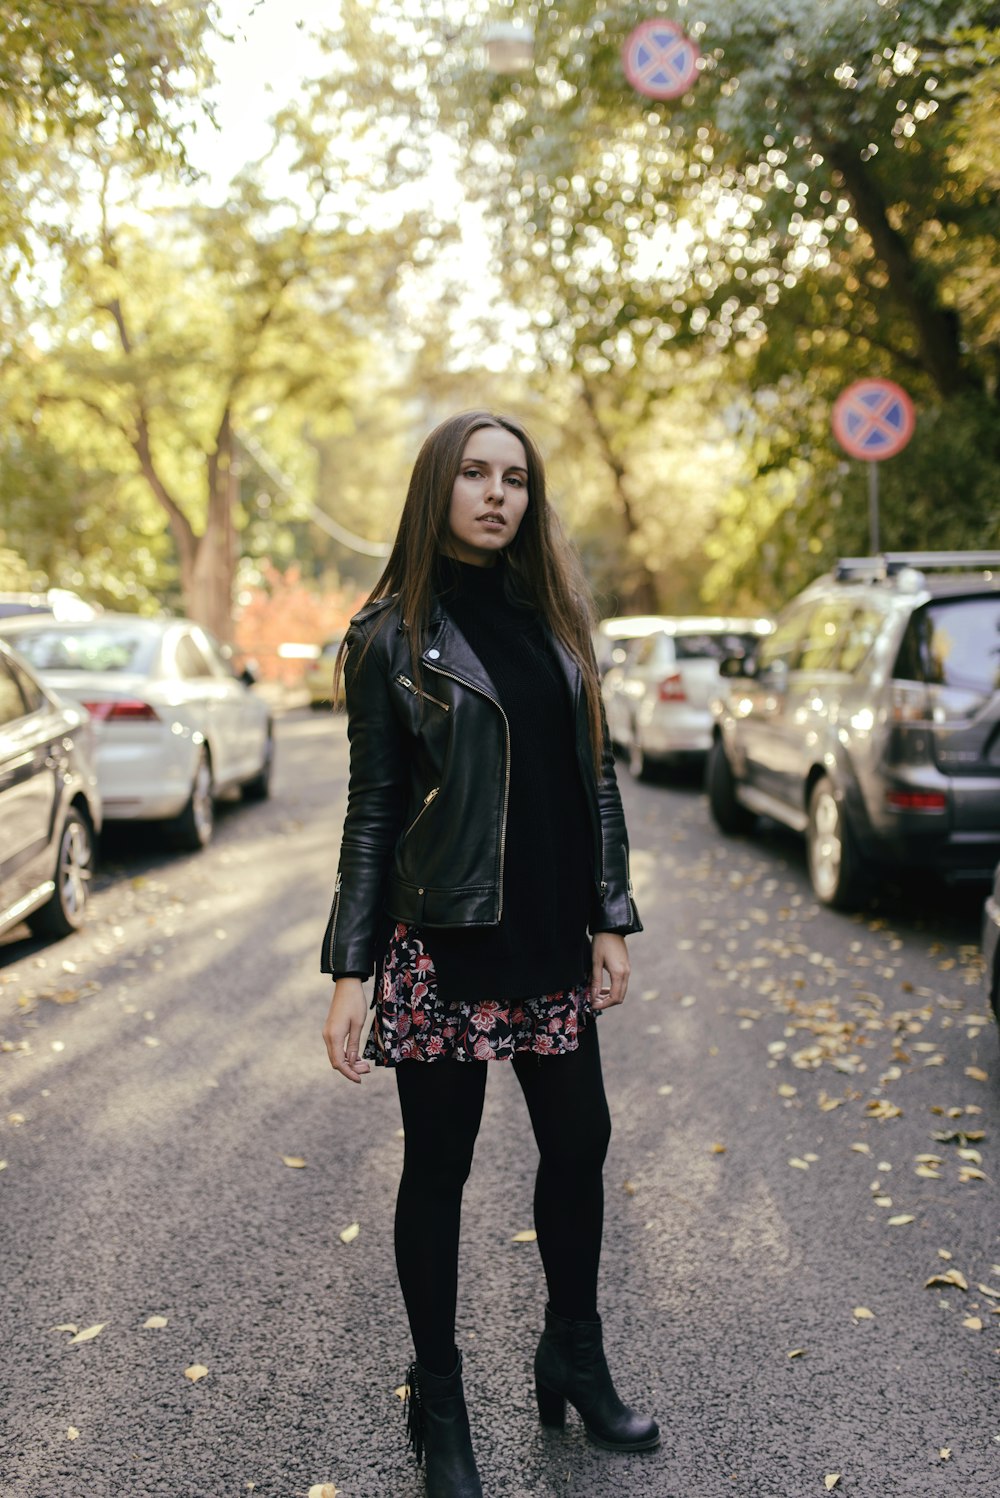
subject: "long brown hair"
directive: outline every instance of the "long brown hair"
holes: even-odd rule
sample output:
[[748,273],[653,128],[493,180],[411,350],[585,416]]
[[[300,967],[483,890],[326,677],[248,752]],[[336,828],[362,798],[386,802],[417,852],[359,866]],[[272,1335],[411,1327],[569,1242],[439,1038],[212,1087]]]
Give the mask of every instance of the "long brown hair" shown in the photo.
[[[439,555],[447,549],[452,491],[469,437],[482,428],[501,428],[519,439],[527,455],[528,505],[514,539],[502,552],[507,592],[536,609],[552,633],[577,662],[581,670],[595,767],[599,779],[603,737],[600,685],[592,650],[593,605],[580,563],[546,497],[545,465],[533,438],[515,418],[474,409],[445,419],[427,436],[417,456],[394,543],[384,571],[369,596],[368,604],[396,594],[411,650],[415,683],[420,686],[421,656],[434,598],[434,581]],[[343,644],[337,658],[333,699],[336,703],[345,648]]]

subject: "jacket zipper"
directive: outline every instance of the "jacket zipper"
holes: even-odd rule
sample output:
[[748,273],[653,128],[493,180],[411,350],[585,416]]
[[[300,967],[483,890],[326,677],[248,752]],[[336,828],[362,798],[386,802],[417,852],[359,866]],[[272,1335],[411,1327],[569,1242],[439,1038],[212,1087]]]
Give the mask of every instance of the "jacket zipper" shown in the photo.
[[415,695],[425,698],[439,707],[446,712],[450,711],[450,704],[420,689],[405,675],[401,673],[395,677],[396,682]]
[[334,950],[337,922],[339,911],[340,894],[342,877],[339,869],[336,877],[333,904],[331,915],[331,926],[328,953],[331,970],[334,965]]
[[495,705],[503,719],[505,731],[505,774],[499,862],[498,897],[498,909],[497,922],[502,918],[503,908],[503,879],[510,778],[510,732],[508,718],[497,698],[479,687],[454,673],[435,665],[425,662],[427,669],[452,679],[483,697]]
[[409,836],[429,806],[438,794],[440,787],[436,787],[431,789],[424,799],[423,804],[421,809],[411,823],[406,829],[403,835],[403,839]]

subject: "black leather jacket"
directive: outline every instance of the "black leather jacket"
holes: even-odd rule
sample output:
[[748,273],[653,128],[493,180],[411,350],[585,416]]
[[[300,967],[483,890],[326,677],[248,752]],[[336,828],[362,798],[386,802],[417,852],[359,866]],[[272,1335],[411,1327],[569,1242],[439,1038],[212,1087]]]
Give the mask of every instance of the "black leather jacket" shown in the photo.
[[[351,620],[345,680],[351,752],[349,794],[333,902],[323,942],[322,972],[369,974],[374,968],[376,932],[382,910],[401,922],[427,928],[497,925],[502,915],[502,878],[509,783],[509,735],[507,721],[488,675],[460,632],[440,607],[433,609],[422,653],[422,692],[414,686],[410,651],[397,601],[392,597],[369,605]],[[581,672],[573,657],[555,640],[555,651],[569,682],[575,710],[576,752],[591,818],[594,851],[591,931],[612,930],[625,934],[643,930],[633,899],[628,862],[628,841],[610,744],[605,740],[600,779],[595,776]]]

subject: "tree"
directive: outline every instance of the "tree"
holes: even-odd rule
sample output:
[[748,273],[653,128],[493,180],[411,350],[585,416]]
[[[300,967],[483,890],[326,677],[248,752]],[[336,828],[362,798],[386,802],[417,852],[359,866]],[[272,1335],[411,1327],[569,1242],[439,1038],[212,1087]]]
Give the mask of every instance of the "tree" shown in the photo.
[[19,4],[0,4],[0,246],[23,255],[30,252],[30,235],[39,184],[44,179],[45,143],[59,141],[63,146],[94,137],[128,144],[132,154],[148,164],[168,158],[183,160],[183,134],[189,118],[181,104],[206,88],[212,71],[203,43],[218,14],[214,0],[130,0],[126,3],[96,4],[91,0],[27,0]]
[[[908,504],[890,515],[900,532],[915,535],[912,516],[922,511],[939,535],[941,473],[962,477],[949,509],[958,535],[996,524],[997,421],[996,123],[998,32],[994,5],[973,0],[959,10],[948,0],[812,0],[674,4],[668,10],[701,42],[703,71],[688,96],[672,105],[645,100],[625,83],[621,45],[648,8],[635,3],[598,11],[586,0],[555,0],[544,5],[483,4],[474,14],[482,20],[522,12],[535,28],[535,67],[528,75],[489,78],[448,2],[427,7],[420,40],[394,55],[387,22],[398,6],[382,6],[364,37],[348,9],[345,39],[362,56],[365,96],[397,77],[396,106],[428,130],[444,124],[461,145],[468,190],[489,207],[505,289],[528,312],[546,364],[562,360],[608,390],[623,369],[651,386],[664,349],[726,358],[731,388],[742,382],[749,398],[728,405],[741,420],[750,483],[769,496],[741,525],[791,530],[792,553],[816,564],[859,514],[825,426],[833,396],[857,372],[893,374],[910,387],[923,409],[921,437],[894,465],[886,505],[905,489]],[[768,557],[789,550],[747,543],[745,575],[773,594],[793,585],[793,574],[769,571]],[[753,397],[767,388],[779,399],[776,417]],[[819,536],[838,493],[844,501],[828,536]]]
[[[321,422],[342,404],[373,324],[388,309],[400,269],[428,253],[426,214],[401,212],[379,229],[366,228],[358,217],[356,187],[315,120],[287,111],[276,124],[276,143],[293,151],[288,193],[272,198],[253,168],[242,173],[226,203],[141,211],[135,173],[106,152],[91,163],[100,172],[96,226],[58,235],[64,270],[62,302],[41,295],[31,309],[33,344],[7,347],[8,410],[27,447],[42,441],[59,450],[67,415],[77,443],[100,452],[101,464],[121,478],[141,482],[170,526],[185,609],[223,638],[227,638],[240,506],[234,443],[240,425],[287,429],[289,409],[297,423]],[[298,444],[298,475],[304,481],[308,460]]]

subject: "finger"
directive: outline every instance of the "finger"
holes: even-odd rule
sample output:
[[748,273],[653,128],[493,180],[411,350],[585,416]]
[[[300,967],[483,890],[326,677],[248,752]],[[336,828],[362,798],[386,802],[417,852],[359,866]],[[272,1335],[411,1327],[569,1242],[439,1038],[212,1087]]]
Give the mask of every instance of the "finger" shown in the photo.
[[625,968],[612,976],[612,994],[611,1003],[620,1004],[624,1001],[627,991],[629,976],[629,969]]
[[369,1063],[364,1060],[360,1053],[361,1026],[352,1021],[347,1034],[344,1050],[344,1074],[357,1081],[370,1070]]

